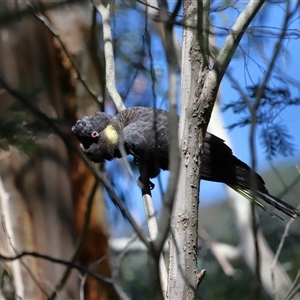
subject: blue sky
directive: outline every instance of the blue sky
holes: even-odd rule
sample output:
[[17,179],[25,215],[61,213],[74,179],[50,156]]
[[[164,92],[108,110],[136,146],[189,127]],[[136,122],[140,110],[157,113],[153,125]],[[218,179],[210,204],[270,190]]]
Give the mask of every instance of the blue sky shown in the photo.
[[[268,38],[264,35],[256,45],[249,36],[245,35],[241,44],[242,48],[251,58],[245,59],[240,55],[237,54],[230,64],[229,68],[234,76],[239,82],[244,87],[262,78],[266,67],[265,61],[272,55],[276,38]],[[277,66],[281,73],[280,74],[283,80],[292,77],[297,79],[300,67],[299,55],[300,43],[300,39],[295,39],[291,38],[284,41],[285,48],[281,53],[277,62]],[[280,156],[276,157],[273,161],[274,165],[285,160],[287,164],[292,164],[299,160],[300,138],[300,107],[290,107],[280,112],[279,116],[276,122],[281,122],[287,125],[289,132],[293,137],[293,141],[296,150],[293,156],[287,158]],[[158,103],[163,103],[161,89],[167,89],[167,80],[166,61],[159,36],[153,36],[151,40],[151,45],[154,67],[156,74],[158,83],[156,87],[158,96]],[[250,165],[249,136],[250,126],[242,128],[239,127],[229,132],[235,155]],[[256,17],[255,22],[250,26],[255,26],[259,29],[262,25],[269,26],[270,29],[281,26],[284,10],[281,5],[273,5],[269,8],[268,4],[263,11]],[[201,200],[202,205],[207,205],[226,196],[222,184],[201,181]],[[124,193],[129,195],[128,199],[130,199],[128,205],[135,216],[142,221],[143,219],[143,206],[140,196],[140,191],[136,184],[131,184]],[[239,13],[247,2],[241,1],[236,4],[242,6],[237,9],[225,10],[225,11],[212,16],[214,25],[230,27]],[[239,95],[225,75],[220,88],[221,102],[223,105],[229,101],[238,99]],[[264,151],[257,136],[256,142],[257,166],[257,172],[262,172],[270,167],[270,165],[266,158]],[[225,126],[227,126],[237,121],[240,117],[234,114],[229,110],[222,114]],[[158,182],[154,179],[156,186],[153,192],[153,197],[155,206],[158,210],[160,203],[160,191]],[[131,19],[124,17],[137,31],[141,25],[137,21],[138,14],[134,12],[135,17]],[[300,97],[300,88],[292,85],[290,87],[294,97]],[[175,33],[180,44],[182,39],[180,27],[176,27]],[[222,45],[225,37],[216,36],[216,43],[219,48]],[[295,20],[291,25],[291,29],[299,30],[299,20]],[[169,172],[163,172],[161,177],[164,187],[166,184],[166,178]],[[122,174],[116,181],[116,184],[122,184]],[[276,85],[277,81],[271,80],[270,85]],[[247,63],[248,69],[245,68],[245,60]],[[239,48],[237,53],[242,53]],[[127,41],[131,41],[129,37]]]
[[[232,60],[229,68],[234,76],[242,86],[250,85],[252,80],[262,79],[266,68],[265,60],[271,56],[273,52],[276,38],[262,38],[258,46],[252,47],[246,44],[249,38],[245,36],[241,43],[243,48],[251,57],[256,62],[247,61],[251,79],[245,67],[243,58]],[[292,142],[296,148],[293,156],[286,157],[278,156],[273,159],[273,164],[277,164],[285,160],[287,164],[299,161],[300,137],[299,131],[300,127],[300,106],[288,107],[280,112],[276,122],[285,124],[293,138]],[[298,79],[300,66],[299,55],[300,43],[299,39],[294,39],[290,38],[285,40],[283,44],[285,48],[278,57],[277,64],[278,69],[280,69],[282,78],[284,80],[290,77]],[[230,131],[230,136],[233,146],[235,155],[244,161],[249,164],[251,159],[249,147],[249,136],[250,126],[242,128],[239,127]],[[252,26],[259,26],[263,20],[264,26],[269,26],[269,28],[279,27],[283,21],[284,11],[281,5],[274,5],[265,7],[269,10],[264,9],[264,13],[257,16]],[[237,91],[233,89],[231,83],[225,75],[220,88],[221,96],[221,101],[223,104],[229,101],[238,99]],[[257,136],[256,141],[257,171],[262,172],[270,167],[270,163],[266,158],[266,156],[263,148]],[[227,110],[223,115],[223,119],[226,127],[239,119],[240,117]],[[216,197],[209,192],[210,186],[206,189],[203,183],[204,198],[202,196],[203,201],[211,201]],[[300,97],[299,87],[289,85],[294,97]],[[298,30],[300,21],[295,18],[295,22],[291,24],[290,29],[294,29]],[[270,83],[271,87],[279,83],[271,79]],[[218,39],[218,46],[221,46],[222,39]],[[217,195],[223,190],[219,187]],[[235,12],[231,14],[237,16]]]
[[[258,80],[263,78],[264,71],[267,67],[266,61],[271,57],[277,39],[263,36],[257,46],[253,41],[249,43],[251,37],[245,35],[241,43],[242,50],[249,54],[252,59],[245,59],[240,55],[241,49],[237,49],[237,54],[230,64],[229,69],[235,78],[238,79],[240,85],[245,87]],[[278,156],[273,159],[272,163],[276,165],[280,162],[284,161],[288,164],[292,164],[299,161],[300,147],[300,107],[288,107],[280,112],[278,117],[275,122],[285,124],[293,138],[292,141],[295,147],[294,155],[288,157]],[[283,43],[284,49],[279,56],[277,62],[277,66],[284,81],[290,77],[297,79],[299,76],[300,63],[299,59],[300,39],[294,39],[291,34]],[[273,30],[282,24],[285,11],[284,12],[284,4],[272,5],[266,4],[261,13],[256,18],[250,26],[264,26],[269,30]],[[251,158],[249,146],[249,142],[250,126],[242,128],[238,127],[230,131],[229,133],[233,149],[235,155],[250,165]],[[222,184],[206,182],[202,181],[201,186],[202,205],[207,205],[223,197],[224,197],[224,189]],[[236,9],[229,9],[217,14],[212,14],[213,23],[218,26],[222,26],[231,27],[238,14],[248,2],[241,1],[236,4],[241,6]],[[229,79],[225,76],[220,87],[221,106],[233,100],[237,100],[239,96],[236,90],[232,88],[232,84]],[[256,140],[257,170],[259,173],[270,168],[270,163],[267,159],[263,148],[260,142],[257,134]],[[240,116],[236,115],[229,110],[221,114],[226,127],[239,120]],[[300,97],[300,87],[289,85],[294,97]],[[294,22],[290,26],[292,33],[299,28],[299,20],[295,18]],[[216,36],[216,43],[218,47],[222,46],[226,36]],[[179,41],[181,41],[181,28],[176,27],[176,34]],[[269,85],[274,86],[278,84],[275,80],[271,80]],[[246,61],[248,70],[245,67],[245,61]],[[258,134],[260,129],[258,126],[257,132]],[[216,33],[223,31],[215,30]]]

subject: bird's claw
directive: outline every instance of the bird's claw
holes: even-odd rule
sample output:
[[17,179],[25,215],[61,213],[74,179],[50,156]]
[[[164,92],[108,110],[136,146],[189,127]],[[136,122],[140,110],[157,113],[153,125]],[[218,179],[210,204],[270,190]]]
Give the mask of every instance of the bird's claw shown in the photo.
[[155,186],[155,184],[149,180],[148,184],[149,182],[149,186],[150,190],[153,190]]
[[[154,183],[149,180],[148,181],[149,189],[152,190],[154,189],[155,185]],[[142,188],[144,188],[144,184],[140,176],[138,179],[138,185]]]

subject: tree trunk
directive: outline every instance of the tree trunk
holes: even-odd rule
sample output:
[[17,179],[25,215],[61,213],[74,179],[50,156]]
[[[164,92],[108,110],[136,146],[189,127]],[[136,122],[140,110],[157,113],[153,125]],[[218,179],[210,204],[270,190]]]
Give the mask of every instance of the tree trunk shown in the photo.
[[[184,1],[184,15],[185,25],[183,33],[183,44],[181,101],[181,109],[179,129],[179,139],[181,147],[181,161],[179,177],[178,181],[179,183],[173,209],[173,216],[171,224],[172,236],[170,240],[169,294],[171,299],[193,299],[197,288],[203,274],[198,271],[197,260],[198,218],[198,208],[199,184],[201,161],[201,149],[207,125],[205,118],[210,115],[211,108],[204,107],[208,101],[214,99],[213,87],[217,84],[211,80],[213,74],[206,69],[205,60],[205,53],[201,52],[197,30],[193,29],[197,24],[197,12],[198,6],[196,1]],[[207,15],[208,11],[202,13]]]
[[[75,248],[76,237],[82,226],[87,197],[95,178],[89,173],[83,163],[67,149],[66,145],[55,135],[44,135],[36,139],[38,146],[29,157],[12,147],[8,152],[1,151],[0,174],[3,184],[0,190],[0,199],[1,211],[7,212],[0,217],[7,230],[1,229],[1,253],[12,256],[21,251],[34,251],[70,261]],[[67,135],[72,136],[70,129],[71,125],[76,119],[76,99],[77,83],[74,69],[58,41],[46,26],[32,14],[24,16],[20,13],[19,19],[0,28],[0,73],[11,85],[30,97],[47,116],[63,120],[68,119],[69,123],[64,129]],[[67,267],[31,257],[7,264],[8,272],[13,274],[12,278],[17,295],[24,299],[42,299],[50,296]],[[110,278],[111,273],[108,260],[108,247],[102,189],[97,189],[88,234],[84,242],[81,261],[89,265],[101,258],[106,258],[93,269]],[[48,17],[57,16],[55,27],[63,18],[64,24],[58,32],[64,40],[72,56],[76,55],[77,63],[85,61],[86,53],[81,45],[86,45],[91,27],[85,20],[92,17],[87,7],[67,5],[63,10],[57,9],[51,13],[47,11]],[[88,278],[85,285],[85,299],[117,299],[118,297],[111,285]],[[64,287],[58,294],[59,299],[78,299],[80,283],[77,272],[73,271]],[[1,95],[0,118],[10,121],[13,117],[7,108],[17,101],[4,91]],[[0,6],[1,15],[17,13],[14,2],[2,2]],[[31,117],[28,112],[20,111],[21,115]],[[18,8],[22,12],[24,8],[21,4]],[[88,97],[81,92],[85,101]],[[23,266],[24,261],[28,268]]]

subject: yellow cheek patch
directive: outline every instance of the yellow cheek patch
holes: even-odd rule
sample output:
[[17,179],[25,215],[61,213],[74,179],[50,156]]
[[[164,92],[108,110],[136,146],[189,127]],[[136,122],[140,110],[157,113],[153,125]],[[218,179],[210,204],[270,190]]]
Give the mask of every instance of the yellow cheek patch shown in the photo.
[[112,125],[108,125],[103,131],[103,132],[107,138],[110,142],[110,143],[115,144],[119,143],[118,142],[118,134],[117,132]]

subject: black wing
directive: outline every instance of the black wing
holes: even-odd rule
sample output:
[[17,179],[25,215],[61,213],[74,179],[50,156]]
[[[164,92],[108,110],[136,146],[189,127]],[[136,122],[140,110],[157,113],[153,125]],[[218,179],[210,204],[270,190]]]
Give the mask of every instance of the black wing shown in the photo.
[[128,153],[133,155],[140,166],[143,165],[147,171],[150,178],[156,177],[159,173],[159,169],[168,169],[168,119],[167,112],[162,110],[142,107],[138,107],[136,108],[128,109],[126,113],[126,117],[123,116],[121,111],[119,118],[123,118],[122,120],[126,125],[123,129],[123,137],[125,148]]
[[[201,178],[206,180],[222,182],[228,185],[249,200],[253,200],[251,192],[250,182],[251,170],[249,166],[234,156],[231,149],[225,144],[223,140],[207,132],[205,139],[203,158],[201,172]],[[263,180],[259,174],[255,173],[257,189],[257,196],[272,206],[292,217],[300,216],[299,210],[268,193]],[[262,209],[266,210],[265,206],[256,198],[256,202]],[[278,216],[272,212],[271,214]]]
[[[221,182],[232,185],[238,185],[250,189],[250,180],[251,170],[248,165],[237,158],[232,154],[232,150],[225,144],[223,140],[208,132],[207,132],[205,137],[204,150],[202,160],[201,174],[201,178],[206,180],[213,181]],[[256,173],[257,185],[257,189],[262,192],[267,192],[267,191],[264,185],[265,184],[261,176]]]

